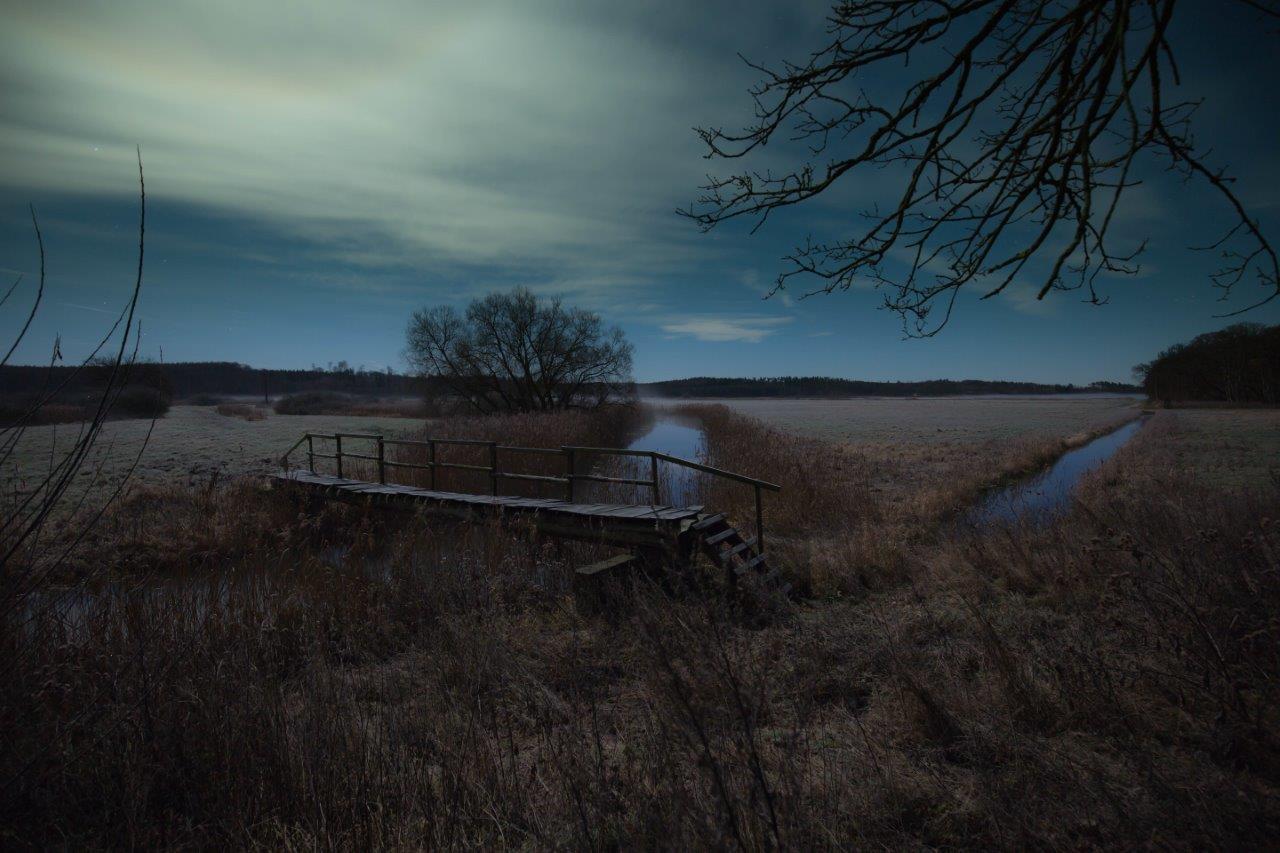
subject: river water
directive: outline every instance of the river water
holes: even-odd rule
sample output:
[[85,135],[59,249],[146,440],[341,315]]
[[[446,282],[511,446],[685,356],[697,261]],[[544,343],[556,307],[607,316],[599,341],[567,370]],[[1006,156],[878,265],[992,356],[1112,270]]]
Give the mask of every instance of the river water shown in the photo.
[[[704,436],[697,420],[672,413],[660,412],[649,430],[628,445],[628,449],[655,451],[692,461],[701,461],[703,454]],[[659,465],[659,479],[661,491],[660,503],[676,506],[688,506],[695,501],[698,489],[698,474],[690,469],[661,461]]]

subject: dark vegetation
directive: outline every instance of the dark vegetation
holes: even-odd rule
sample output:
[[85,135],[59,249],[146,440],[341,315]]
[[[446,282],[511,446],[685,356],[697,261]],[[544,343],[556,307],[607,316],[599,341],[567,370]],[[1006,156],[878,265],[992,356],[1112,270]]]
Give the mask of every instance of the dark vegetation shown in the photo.
[[632,347],[618,327],[606,327],[599,314],[563,305],[559,299],[542,299],[523,287],[504,293],[495,293],[473,300],[462,313],[447,305],[416,311],[408,325],[405,357],[420,375],[432,377],[475,411],[483,414],[594,408],[632,395]]
[[930,380],[910,382],[879,382],[819,377],[772,377],[748,378],[692,377],[692,378],[641,384],[638,388],[642,395],[668,398],[731,397],[823,397],[838,398],[868,396],[906,397],[913,396],[944,396],[986,394],[1136,393],[1142,390],[1137,386],[1101,381],[1084,386],[1003,381],[971,380]]
[[[1247,209],[1230,178],[1191,131],[1197,102],[1177,97],[1180,74],[1170,33],[1175,13],[1197,5],[1183,0],[953,0],[851,0],[832,5],[825,40],[803,56],[771,67],[749,63],[763,78],[751,91],[755,114],[741,130],[699,129],[708,156],[733,162],[734,174],[709,177],[701,197],[684,212],[705,230],[741,217],[761,227],[771,213],[801,205],[838,185],[845,188],[872,174],[887,175],[891,188],[860,217],[848,210],[847,221],[866,223],[851,234],[806,240],[785,259],[789,266],[776,278],[775,291],[800,281],[809,293],[845,291],[857,282],[873,281],[910,335],[933,335],[945,325],[961,288],[995,297],[1019,280],[1033,279],[1037,299],[1056,291],[1083,289],[1094,304],[1107,301],[1096,289],[1100,275],[1136,274],[1145,239],[1123,239],[1112,229],[1140,172],[1156,163],[1213,191],[1230,220],[1225,232],[1202,234],[1199,245],[1222,259],[1211,281],[1225,299],[1244,280],[1258,284],[1242,312],[1280,296],[1280,261],[1256,214]],[[1215,12],[1236,27],[1276,26],[1280,9],[1274,0],[1239,0],[1215,5]],[[791,146],[801,163],[793,170],[776,168],[778,145]],[[769,160],[755,161],[772,141]]]
[[279,415],[340,415],[421,418],[441,413],[437,398],[420,399],[363,397],[331,391],[310,391],[281,397],[274,402],[273,409]]
[[1280,325],[1236,324],[1221,330],[1200,335],[1188,343],[1175,345],[1163,351],[1153,361],[1136,366],[1135,371],[1149,397],[1165,404],[1196,402],[1245,403],[1271,405],[1280,404]]
[[112,404],[104,413],[104,418],[161,418],[168,410],[173,398],[172,386],[162,366],[135,361],[117,366],[111,360],[95,358],[85,364],[76,366],[42,367],[6,366],[0,368],[0,427],[91,421],[95,417],[105,392],[110,388]]
[[112,412],[139,418],[161,418],[170,408],[170,399],[158,388],[142,385],[129,385],[122,389],[115,401]]
[[[214,405],[224,396],[276,396],[313,391],[330,391],[353,395],[378,396],[420,396],[425,393],[428,382],[420,378],[390,372],[352,368],[341,362],[328,368],[315,367],[303,370],[262,369],[230,362],[179,362],[162,364],[139,362],[133,366],[135,382],[163,389],[171,398],[199,405]],[[70,385],[84,387],[96,381],[95,377],[83,371],[72,377],[76,368],[67,366],[6,365],[0,368],[0,397],[39,393],[41,389],[70,381]]]
[[[601,557],[591,547],[541,541],[525,527],[426,521],[351,506],[300,503],[250,482],[139,492],[106,515],[70,565],[112,583],[71,599],[33,597],[20,619],[0,622],[0,730],[0,838],[6,846],[589,847],[749,848],[1146,846],[1205,848],[1268,846],[1280,827],[1280,692],[1277,679],[1280,529],[1273,518],[1280,482],[1257,492],[1214,492],[1186,478],[1165,454],[1177,431],[1176,413],[1163,413],[1086,491],[1076,512],[1048,528],[980,535],[950,528],[921,529],[892,563],[840,558],[840,595],[798,604],[748,628],[731,602],[641,586],[628,609],[607,619],[578,613],[569,590],[573,567]],[[818,507],[874,513],[872,526],[893,525],[892,509],[870,491],[866,462],[711,406],[712,458],[757,461],[758,475],[787,484],[768,509],[797,566],[830,553],[857,515]],[[513,443],[553,442],[616,428],[578,412],[479,419]],[[814,455],[838,459],[837,484],[815,476]]]

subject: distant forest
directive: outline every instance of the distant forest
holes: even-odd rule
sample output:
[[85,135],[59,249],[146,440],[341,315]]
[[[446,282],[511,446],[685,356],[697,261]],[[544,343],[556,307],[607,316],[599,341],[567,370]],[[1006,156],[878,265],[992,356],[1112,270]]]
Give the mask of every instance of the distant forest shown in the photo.
[[1136,366],[1135,371],[1149,397],[1165,403],[1196,402],[1251,403],[1269,405],[1280,405],[1280,325],[1268,326],[1247,323],[1234,325],[1219,331],[1200,335],[1188,343],[1175,345],[1163,351],[1153,361]]
[[1139,393],[1142,389],[1134,385],[1103,381],[1085,385],[976,380],[930,380],[910,382],[880,382],[819,377],[734,378],[696,377],[687,379],[643,384],[638,386],[642,396],[677,398],[702,397],[828,397],[887,396],[896,397],[992,394],[1103,393]]
[[[167,397],[179,400],[200,395],[249,395],[274,397],[308,391],[323,390],[373,396],[415,396],[424,393],[425,380],[388,371],[376,371],[353,368],[342,362],[326,367],[293,370],[263,369],[230,362],[178,362],[161,364],[148,362],[132,365],[128,383],[160,389]],[[109,367],[94,365],[78,368],[71,366],[0,366],[0,396],[30,395],[68,383],[68,389],[95,387]]]

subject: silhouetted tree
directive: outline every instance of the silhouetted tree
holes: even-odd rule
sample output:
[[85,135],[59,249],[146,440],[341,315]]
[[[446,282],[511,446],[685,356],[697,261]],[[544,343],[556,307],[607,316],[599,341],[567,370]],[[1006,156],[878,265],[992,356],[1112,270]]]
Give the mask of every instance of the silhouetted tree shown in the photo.
[[405,358],[418,373],[433,378],[480,412],[519,412],[598,406],[609,400],[632,392],[632,347],[618,327],[606,328],[598,314],[564,306],[559,299],[541,300],[524,287],[505,293],[494,293],[472,301],[464,313],[448,305],[415,311],[408,328]]
[[[899,183],[891,199],[867,213],[865,231],[829,242],[806,241],[786,259],[791,266],[776,278],[775,293],[798,275],[818,279],[811,293],[841,290],[868,279],[882,289],[887,307],[901,314],[908,335],[933,335],[946,323],[959,290],[974,281],[990,298],[1024,275],[1035,279],[1038,299],[1053,290],[1086,288],[1091,301],[1102,302],[1094,287],[1099,272],[1134,274],[1143,243],[1117,250],[1110,236],[1117,211],[1141,158],[1166,159],[1169,169],[1214,187],[1230,210],[1235,225],[1208,242],[1225,260],[1212,279],[1224,295],[1251,273],[1264,291],[1245,311],[1280,295],[1280,263],[1272,246],[1231,188],[1231,179],[1207,161],[1190,137],[1189,122],[1196,103],[1166,99],[1169,80],[1180,81],[1168,30],[1179,0],[851,0],[836,5],[828,18],[830,40],[801,62],[774,69],[752,64],[765,78],[753,90],[755,122],[739,132],[699,128],[710,157],[744,158],[782,134],[807,144],[809,157],[826,156],[825,165],[807,161],[791,172],[745,170],[727,177],[709,177],[702,196],[684,212],[705,230],[736,217],[754,218],[758,229],[773,211],[818,197],[847,176],[887,167]],[[1270,25],[1280,19],[1278,0],[1232,0],[1256,10]],[[884,88],[909,62],[918,71],[892,95]],[[862,88],[862,73],[877,75],[875,98]],[[900,276],[886,267],[891,260],[906,264]]]

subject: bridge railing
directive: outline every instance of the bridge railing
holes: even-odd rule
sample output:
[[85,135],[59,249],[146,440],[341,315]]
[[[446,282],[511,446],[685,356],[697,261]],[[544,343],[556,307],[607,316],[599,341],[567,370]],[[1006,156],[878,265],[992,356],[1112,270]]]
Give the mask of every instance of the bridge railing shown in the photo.
[[[507,480],[549,483],[563,486],[566,501],[575,502],[577,483],[588,482],[633,486],[648,488],[652,506],[661,504],[660,463],[676,466],[750,486],[754,489],[757,544],[763,550],[764,536],[762,491],[780,491],[779,485],[740,474],[656,451],[578,446],[547,448],[512,446],[489,440],[436,438],[417,440],[387,438],[383,435],[362,433],[320,433],[306,432],[281,458],[282,468],[290,470],[290,457],[305,446],[306,468],[315,474],[315,459],[325,459],[334,461],[337,476],[344,477],[344,460],[353,459],[375,463],[378,483],[386,484],[389,468],[428,471],[428,488],[436,490],[437,470],[461,470],[487,474],[492,495],[498,495],[500,481]],[[648,478],[618,477],[577,472],[579,460],[588,455],[648,459]],[[503,470],[499,462],[503,454],[537,455],[563,458],[565,472],[560,475],[534,474]],[[488,465],[438,460],[437,448],[443,446],[470,446],[487,448]],[[412,462],[388,458],[387,447],[409,447],[426,451],[426,461]],[[363,446],[373,453],[357,453],[344,448],[343,440],[370,442]],[[322,452],[331,448],[333,453]]]

